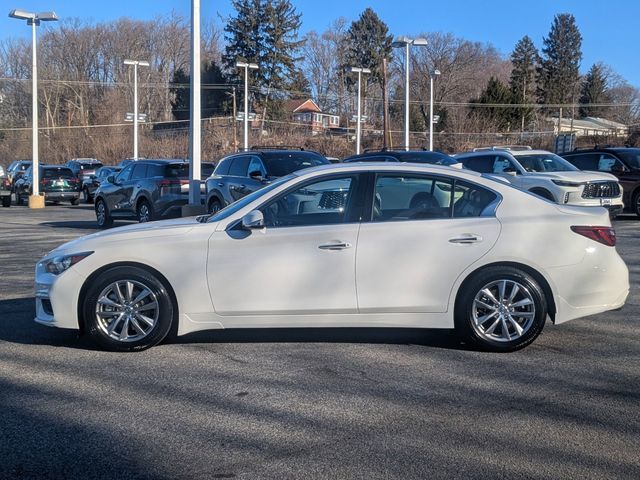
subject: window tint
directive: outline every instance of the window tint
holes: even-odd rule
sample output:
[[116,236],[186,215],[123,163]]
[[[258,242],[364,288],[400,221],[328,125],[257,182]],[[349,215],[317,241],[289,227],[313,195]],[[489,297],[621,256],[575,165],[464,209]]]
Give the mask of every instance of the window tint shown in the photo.
[[213,174],[215,168],[215,164],[211,163],[201,163],[201,179],[205,179]]
[[250,156],[250,161],[247,172],[249,174],[256,171],[260,172],[262,177],[266,177],[266,171],[259,157],[254,156]]
[[43,178],[70,178],[74,177],[74,175],[70,168],[66,167],[52,167],[43,169],[41,176]]
[[493,171],[495,156],[477,156],[473,157],[463,158],[459,160],[466,168],[482,173],[493,173]]
[[453,214],[455,218],[474,217],[482,216],[485,209],[497,198],[496,194],[484,188],[477,185],[462,181],[456,181],[455,184],[453,204]]
[[618,150],[617,154],[623,158],[631,168],[637,169],[640,168],[640,149],[636,148],[626,148],[623,150]]
[[260,208],[265,218],[265,226],[270,227],[301,226],[322,225],[343,223],[347,221],[347,214],[351,200],[356,190],[356,176],[347,176],[317,181],[310,183],[277,197],[266,205]]
[[417,163],[423,163],[441,165],[452,165],[458,163],[455,159],[443,153],[437,152],[423,151],[425,152],[399,152],[396,154],[402,162]]
[[552,153],[542,153],[540,154],[535,154],[517,155],[517,160],[527,172],[546,172],[569,171],[575,171],[576,167],[564,159]]
[[240,176],[244,177],[247,176],[247,171],[250,159],[250,157],[246,156],[240,156],[233,158],[229,171],[229,175],[234,176]]
[[184,179],[189,178],[189,164],[185,162],[186,163],[174,163],[166,165],[164,171],[164,176],[168,178],[182,178]]
[[271,177],[281,177],[300,170],[321,165],[330,164],[330,162],[320,155],[316,153],[308,152],[269,152],[263,154],[262,158],[267,171],[267,175]]
[[131,180],[135,180],[139,179],[146,178],[147,174],[147,164],[140,163],[136,163],[134,167],[133,172],[131,176]]
[[99,168],[103,166],[103,164],[99,162],[78,162],[78,165],[77,165],[79,169],[85,169],[90,170]]
[[233,159],[234,158],[225,158],[219,162],[215,170],[215,174],[218,175],[228,175],[229,171],[229,168]]
[[372,213],[372,221],[377,222],[445,218],[450,217],[451,209],[451,202],[452,182],[448,180],[425,176],[403,175],[381,175],[377,177],[375,186]]
[[129,180],[132,171],[135,164],[132,163],[125,168],[117,175],[116,180],[119,183],[121,183]]
[[579,154],[567,156],[566,160],[573,164],[576,167],[581,170],[596,171],[598,170],[598,166],[599,154],[589,153],[584,154]]

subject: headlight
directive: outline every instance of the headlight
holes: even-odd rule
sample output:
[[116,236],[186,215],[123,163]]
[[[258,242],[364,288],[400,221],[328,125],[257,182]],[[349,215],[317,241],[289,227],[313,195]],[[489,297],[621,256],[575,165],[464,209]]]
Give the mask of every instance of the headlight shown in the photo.
[[568,187],[578,187],[583,184],[579,183],[566,181],[556,180],[552,180],[553,183],[559,186]]
[[60,274],[90,255],[95,252],[85,252],[61,256],[57,256],[51,259],[41,262],[46,272],[56,275]]

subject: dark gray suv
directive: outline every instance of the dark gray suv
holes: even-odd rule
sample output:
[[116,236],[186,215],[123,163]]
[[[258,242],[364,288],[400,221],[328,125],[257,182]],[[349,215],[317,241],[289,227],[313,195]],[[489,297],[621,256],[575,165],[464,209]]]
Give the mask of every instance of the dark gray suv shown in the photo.
[[[165,218],[179,216],[183,205],[188,204],[189,180],[189,163],[183,160],[160,160],[139,160],[128,165],[117,174],[108,176],[106,181],[100,184],[95,193],[95,209],[98,228],[109,228],[113,223],[114,219],[137,219],[140,223]],[[214,165],[210,163],[201,163],[203,178],[213,173]]]
[[206,180],[207,200],[207,206],[209,213],[214,213],[229,204],[263,187],[275,178],[282,177],[299,170],[331,163],[326,158],[316,152],[304,150],[255,148],[251,150],[230,155],[220,160],[212,176]]

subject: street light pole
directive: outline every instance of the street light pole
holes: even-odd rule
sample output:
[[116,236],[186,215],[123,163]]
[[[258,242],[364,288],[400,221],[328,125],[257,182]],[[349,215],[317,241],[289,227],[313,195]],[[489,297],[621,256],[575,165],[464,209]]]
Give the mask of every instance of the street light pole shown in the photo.
[[191,5],[191,61],[190,70],[191,74],[190,85],[190,121],[189,156],[190,161],[189,168],[189,204],[187,210],[193,210],[188,212],[192,214],[199,211],[201,207],[201,99],[201,85],[200,28],[200,0],[192,0]]
[[400,36],[390,45],[395,48],[405,48],[405,125],[404,146],[405,150],[409,150],[410,146],[410,124],[410,95],[409,91],[410,79],[410,45],[422,46],[426,46],[428,43],[426,39],[422,38],[411,39],[411,38],[404,36]]
[[367,68],[355,67],[351,67],[351,72],[358,73],[358,83],[357,106],[357,110],[356,143],[356,154],[360,154],[361,138],[361,117],[362,119],[361,110],[361,77],[362,73],[371,73],[371,70]]
[[139,123],[138,114],[138,91],[137,70],[138,66],[149,66],[149,62],[143,61],[129,60],[125,60],[124,63],[126,65],[134,65],[134,103],[133,126],[134,126],[133,139],[134,144],[133,149],[133,157],[135,161],[139,158],[138,151],[138,121]]
[[244,150],[246,151],[249,149],[248,140],[249,127],[248,126],[249,115],[248,106],[249,105],[248,98],[248,69],[259,69],[258,65],[254,63],[245,62],[241,61],[236,61],[236,68],[244,68],[244,135]]
[[58,18],[55,12],[46,12],[36,13],[15,9],[9,13],[9,17],[27,21],[27,25],[32,26],[32,180],[32,193],[29,198],[29,208],[44,208],[45,205],[44,198],[40,196],[39,187],[39,158],[38,135],[38,102],[37,79],[37,46],[36,27],[39,26],[41,21],[57,21]]
[[434,76],[440,75],[440,71],[436,69],[430,73],[430,104],[429,127],[429,150],[433,152],[433,127],[434,121],[433,117],[434,103]]

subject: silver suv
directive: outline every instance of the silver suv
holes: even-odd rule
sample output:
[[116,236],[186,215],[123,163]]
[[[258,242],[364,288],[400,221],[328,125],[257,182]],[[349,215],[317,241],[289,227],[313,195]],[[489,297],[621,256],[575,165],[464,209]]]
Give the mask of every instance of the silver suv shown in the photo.
[[567,161],[555,154],[544,150],[534,150],[530,147],[518,146],[500,147],[477,148],[472,152],[459,154],[454,157],[466,168],[502,178],[517,187],[531,192],[557,203],[563,204],[587,206],[601,206],[608,209],[613,218],[623,210],[622,189],[616,177],[606,173],[581,171]]

